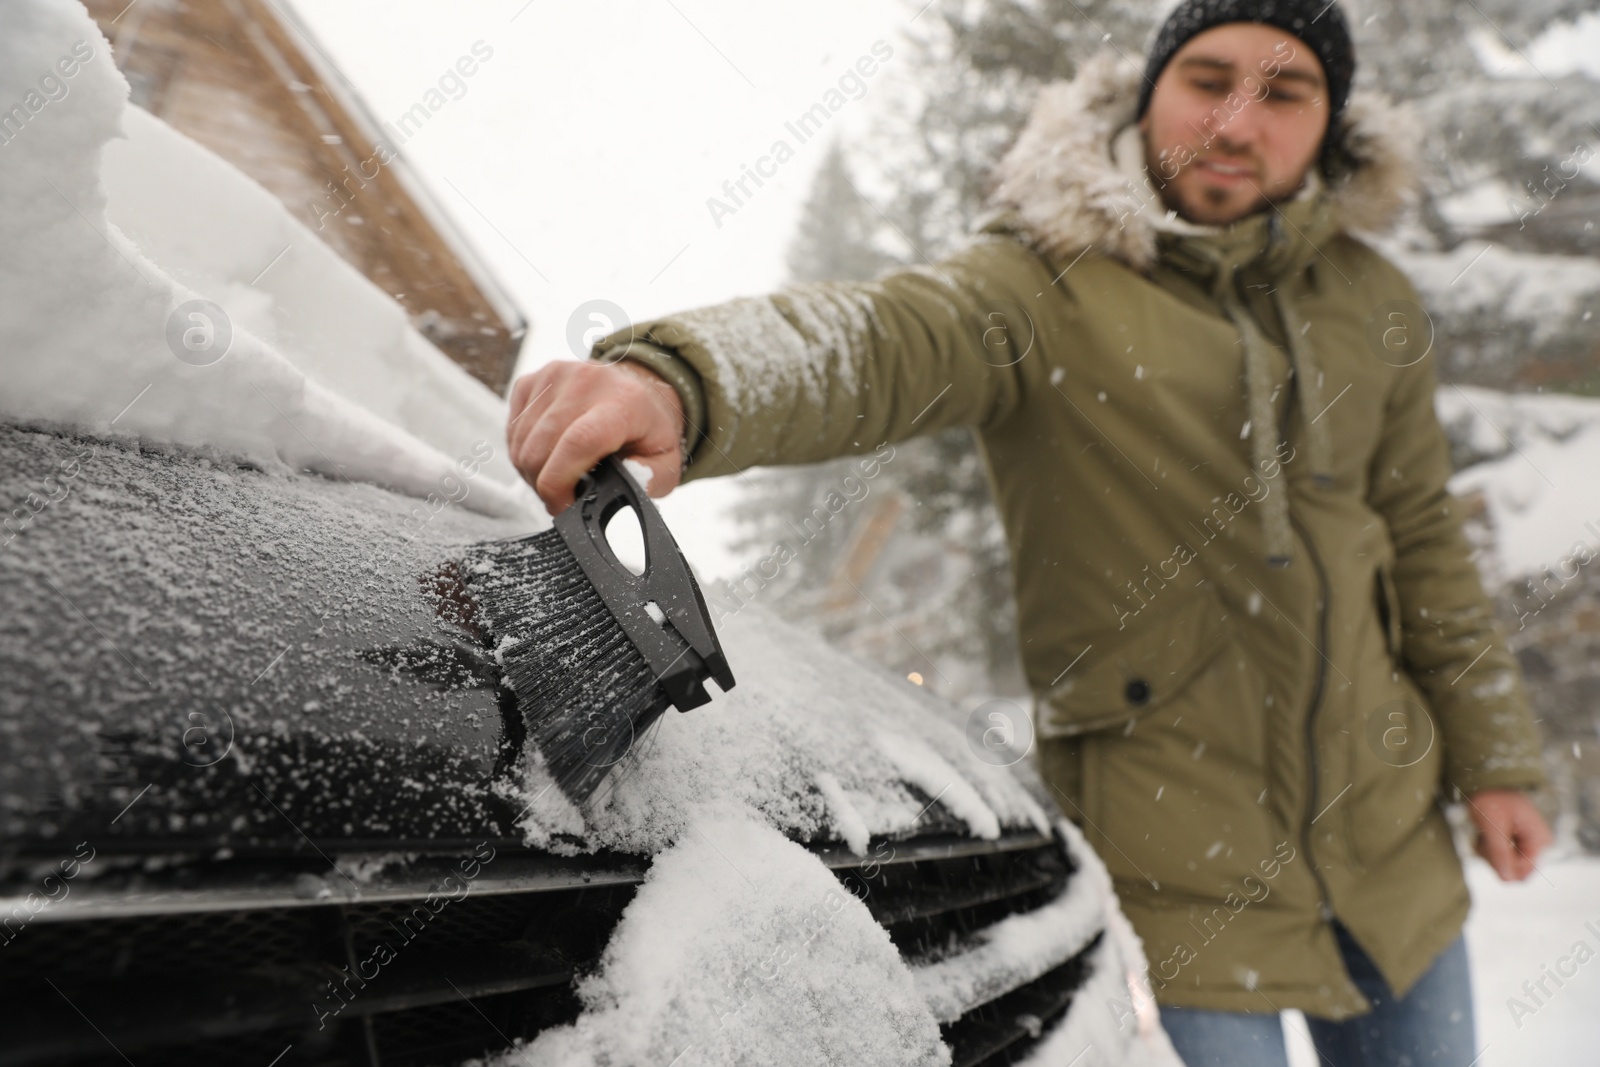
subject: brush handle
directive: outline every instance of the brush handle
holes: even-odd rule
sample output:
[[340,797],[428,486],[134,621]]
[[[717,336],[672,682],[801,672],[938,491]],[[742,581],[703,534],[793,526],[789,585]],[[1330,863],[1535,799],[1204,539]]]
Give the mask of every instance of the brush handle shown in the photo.
[[[612,454],[577,482],[574,504],[555,517],[554,524],[603,601],[654,672],[668,699],[682,712],[710,701],[702,681],[710,676],[725,693],[735,685],[697,581],[657,509],[623,466],[619,457]],[[605,525],[619,509],[632,506],[642,529],[646,555],[644,571],[636,575],[617,558],[605,535]],[[658,623],[645,605],[654,602],[666,621]]]

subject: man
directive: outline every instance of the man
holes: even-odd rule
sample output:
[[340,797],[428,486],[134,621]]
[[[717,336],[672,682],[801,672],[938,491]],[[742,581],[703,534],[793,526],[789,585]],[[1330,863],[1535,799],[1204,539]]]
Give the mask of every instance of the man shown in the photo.
[[610,451],[629,452],[653,468],[652,492],[759,463],[814,461],[961,424],[976,428],[1011,547],[1024,666],[1035,695],[1041,773],[1104,859],[1150,960],[1150,980],[1176,1047],[1191,1065],[1285,1064],[1279,1010],[1301,1008],[1328,1063],[1469,1065],[1477,1056],[1461,927],[1470,903],[1441,801],[1464,796],[1484,855],[1503,879],[1525,879],[1550,833],[1526,792],[1545,785],[1537,739],[1519,676],[1476,572],[1452,496],[1448,445],[1435,416],[1431,328],[1406,277],[1352,232],[1379,232],[1393,222],[1410,191],[1409,132],[1379,99],[1349,95],[1355,57],[1344,15],[1324,0],[1189,0],[1159,30],[1142,75],[1115,53],[1097,57],[1071,82],[1046,87],[995,176],[994,212],[968,247],[936,263],[890,273],[871,283],[804,285],[634,326],[597,344],[594,362],[553,364],[516,383],[512,458],[553,511],[567,505],[577,477]]

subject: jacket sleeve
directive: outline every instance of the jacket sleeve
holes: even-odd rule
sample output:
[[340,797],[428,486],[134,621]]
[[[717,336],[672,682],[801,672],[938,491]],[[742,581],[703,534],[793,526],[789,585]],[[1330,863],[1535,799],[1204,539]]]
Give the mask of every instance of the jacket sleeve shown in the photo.
[[689,430],[690,459],[682,480],[735,473],[751,465],[807,463],[872,450],[881,444],[960,425],[983,426],[1014,412],[1022,395],[1022,356],[1033,335],[1027,306],[1051,281],[1043,261],[1010,236],[985,236],[935,264],[896,270],[870,282],[797,284],[764,296],[740,298],[625,328],[597,342],[590,357],[597,360],[635,359],[663,374],[681,394]]
[[[1547,785],[1540,744],[1519,668],[1485,591],[1463,528],[1464,507],[1446,486],[1454,471],[1448,441],[1435,411],[1437,376],[1432,355],[1397,371],[1388,401],[1380,441],[1369,472],[1368,501],[1386,520],[1397,555],[1393,571],[1402,622],[1402,659],[1405,669],[1429,700],[1443,743],[1445,782],[1467,795],[1489,788],[1541,788]],[[1402,276],[1400,292],[1420,311],[1421,301]],[[1429,329],[1424,321],[1407,324],[1413,329]]]

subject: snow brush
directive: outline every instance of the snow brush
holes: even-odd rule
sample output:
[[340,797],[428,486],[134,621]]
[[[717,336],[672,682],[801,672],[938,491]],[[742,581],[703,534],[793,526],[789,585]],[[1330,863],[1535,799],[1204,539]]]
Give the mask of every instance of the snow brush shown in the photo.
[[[634,742],[671,705],[684,712],[711,700],[703,681],[710,677],[724,693],[735,685],[698,584],[660,514],[615,454],[578,480],[574,503],[554,518],[554,527],[536,534],[474,545],[460,568],[465,586],[478,608],[506,684],[516,696],[520,715],[554,782],[575,803],[585,802]],[[622,508],[631,506],[638,518],[647,557],[642,573],[636,574],[619,560],[606,537],[606,526]]]

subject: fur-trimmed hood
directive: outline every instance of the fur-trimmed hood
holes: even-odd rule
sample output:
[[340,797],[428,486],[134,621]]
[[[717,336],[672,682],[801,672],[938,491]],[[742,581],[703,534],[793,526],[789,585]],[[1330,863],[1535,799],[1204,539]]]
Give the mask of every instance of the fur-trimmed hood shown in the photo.
[[[1075,79],[1047,84],[1040,89],[1022,133],[994,169],[989,203],[999,214],[1011,216],[1034,245],[1054,257],[1069,257],[1091,245],[1143,272],[1156,260],[1158,225],[1144,206],[1144,198],[1113,158],[1112,140],[1119,131],[1136,120],[1141,71],[1113,49],[1104,49],[1082,65]],[[1340,228],[1354,233],[1381,234],[1394,226],[1416,190],[1418,126],[1412,113],[1372,91],[1357,91],[1351,96],[1339,123],[1346,172],[1324,181]]]

